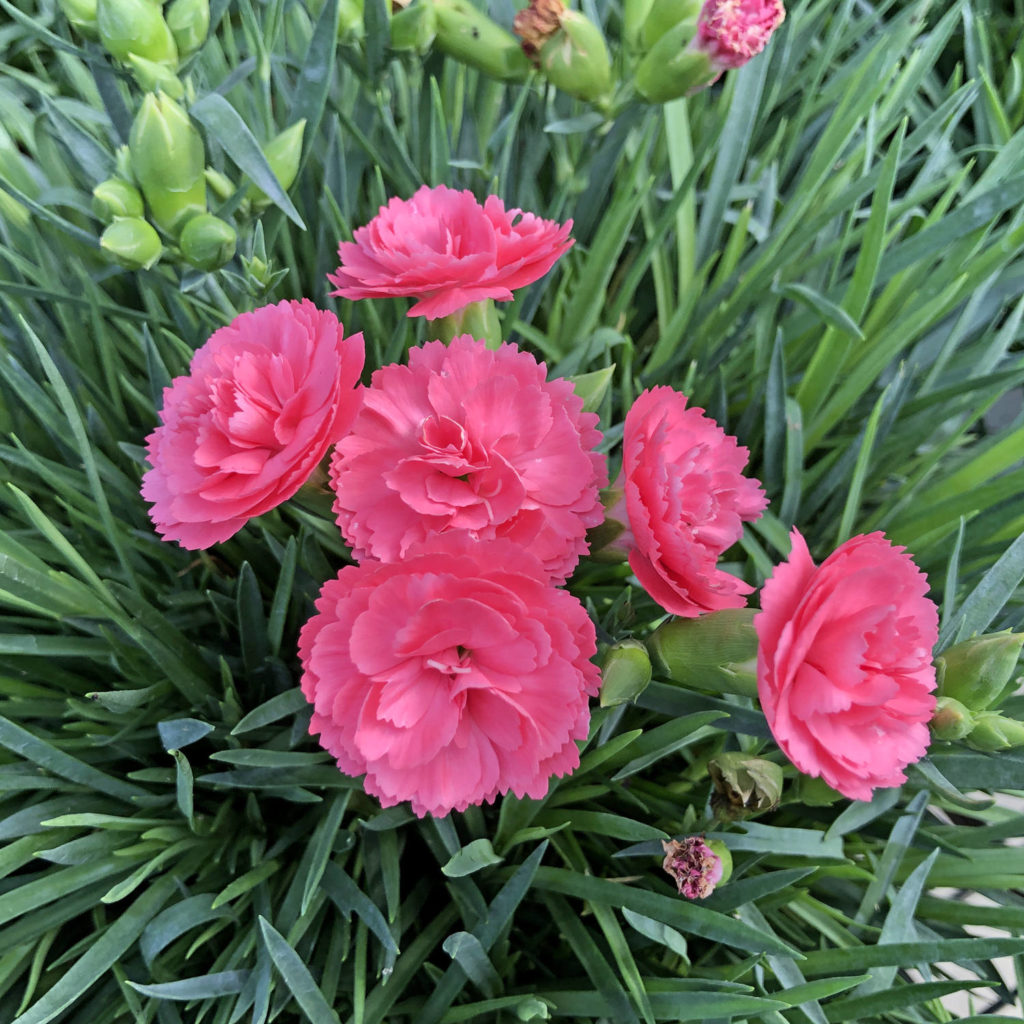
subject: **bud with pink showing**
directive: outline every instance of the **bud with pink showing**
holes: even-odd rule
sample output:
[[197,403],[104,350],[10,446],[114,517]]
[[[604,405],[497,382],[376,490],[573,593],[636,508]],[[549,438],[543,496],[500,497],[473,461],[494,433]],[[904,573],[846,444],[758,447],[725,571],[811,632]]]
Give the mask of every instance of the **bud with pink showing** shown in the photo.
[[732,857],[725,844],[718,840],[707,840],[702,836],[693,836],[661,843],[664,851],[663,869],[674,879],[679,894],[689,899],[703,899],[710,895],[717,886],[727,881],[732,871]]
[[742,537],[743,523],[757,520],[768,503],[758,481],[742,474],[749,453],[699,408],[687,408],[687,397],[664,385],[641,393],[625,418],[622,471],[611,496],[617,498],[600,533],[607,537],[618,527],[621,533],[603,550],[628,553],[629,563],[641,585],[659,605],[673,614],[689,618],[726,608],[742,608],[753,587],[717,567],[718,558]]
[[714,83],[724,71],[739,68],[764,49],[773,33],[784,20],[785,12],[782,0],[706,0],[696,20],[687,17],[670,28],[655,42],[638,66],[635,80],[639,92],[651,102],[665,102],[703,89]]

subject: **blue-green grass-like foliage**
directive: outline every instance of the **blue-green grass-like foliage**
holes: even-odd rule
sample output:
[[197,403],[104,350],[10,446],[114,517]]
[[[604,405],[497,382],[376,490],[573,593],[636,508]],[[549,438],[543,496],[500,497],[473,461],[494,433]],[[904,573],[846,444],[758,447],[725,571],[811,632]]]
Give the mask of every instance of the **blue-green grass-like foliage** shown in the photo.
[[[819,558],[852,534],[882,528],[928,571],[948,643],[979,630],[1021,626],[1024,350],[1024,66],[1015,48],[1020,6],[798,0],[766,53],[710,90],[661,108],[627,100],[610,119],[534,80],[505,85],[432,51],[422,58],[389,51],[384,5],[367,0],[364,33],[337,38],[338,2],[215,2],[210,38],[181,69],[209,163],[237,189],[209,207],[239,229],[239,256],[221,272],[196,272],[169,251],[151,270],[126,271],[102,259],[89,193],[114,171],[142,93],[130,75],[71,29],[54,3],[0,0],[0,953],[0,1020],[17,1022],[454,1024],[460,1021],[945,1021],[951,992],[974,1014],[1018,998],[991,961],[1009,955],[1019,980],[1024,956],[1024,859],[1016,845],[1024,815],[984,794],[1024,787],[1024,757],[936,745],[900,791],[879,791],[869,804],[805,802],[790,768],[781,807],[743,824],[711,818],[706,760],[721,749],[775,750],[754,704],[681,690],[657,678],[635,705],[596,711],[580,769],[539,801],[510,798],[437,821],[378,806],[307,735],[309,711],[298,689],[296,638],[321,584],[349,558],[323,498],[297,497],[209,552],[189,553],[156,538],[139,494],[144,439],[155,424],[163,388],[215,328],[264,301],[309,296],[367,337],[367,373],[429,336],[400,301],[350,303],[327,296],[337,245],[390,197],[442,182],[574,224],[575,247],[550,274],[501,309],[506,336],[540,354],[558,375],[616,367],[601,419],[613,461],[624,414],[639,389],[664,382],[684,390],[747,446],[773,505],[729,557],[729,568],[757,586],[786,553],[788,526],[798,524]],[[621,570],[584,564],[570,585],[608,638],[645,634],[662,614]],[[735,877],[700,905],[680,900],[660,866],[660,838],[702,831],[728,842]],[[306,118],[300,173],[286,198],[257,216],[244,193],[264,172],[251,147]],[[616,39],[620,6],[600,0],[585,8]]]

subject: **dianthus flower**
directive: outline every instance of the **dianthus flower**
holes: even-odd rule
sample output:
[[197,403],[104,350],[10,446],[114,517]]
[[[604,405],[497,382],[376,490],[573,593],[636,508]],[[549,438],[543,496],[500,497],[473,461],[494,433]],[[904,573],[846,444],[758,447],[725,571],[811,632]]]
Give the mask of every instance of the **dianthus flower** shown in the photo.
[[935,709],[933,648],[937,641],[937,608],[927,597],[927,579],[901,547],[894,547],[881,533],[857,536],[840,545],[819,567],[814,564],[802,535],[793,529],[790,559],[778,567],[761,592],[762,611],[753,620],[759,637],[758,690],[767,722],[779,746],[801,772],[818,777],[850,799],[869,800],[875,788],[897,786],[907,780],[903,768],[923,758],[929,742],[928,723]]
[[692,45],[695,50],[705,53],[718,71],[740,68],[764,49],[773,33],[784,20],[785,12],[782,0],[706,0],[698,19],[697,32]]
[[626,528],[611,546],[628,552],[629,564],[642,586],[659,605],[676,616],[691,617],[719,609],[742,607],[753,587],[716,567],[719,556],[742,537],[743,523],[758,519],[767,503],[758,481],[742,474],[749,453],[698,408],[686,408],[687,398],[669,387],[657,387],[641,394],[627,414],[624,431],[622,472],[615,488],[622,496],[607,515]]
[[424,185],[408,200],[392,198],[368,224],[354,232],[355,241],[339,243],[340,267],[327,277],[337,287],[333,294],[353,299],[405,296],[418,299],[407,315],[436,319],[449,315],[471,303],[486,299],[511,300],[513,291],[539,279],[574,242],[567,237],[573,221],[561,225],[518,209],[506,210],[502,200],[492,195],[481,205],[469,191],[457,191],[442,185],[431,189]]
[[604,518],[598,491],[608,482],[604,457],[593,450],[601,438],[595,414],[582,412],[582,402],[567,379],[546,381],[545,365],[508,343],[493,351],[466,334],[445,345],[436,341],[410,351],[409,366],[389,365],[375,372],[348,435],[336,446],[329,468],[338,522],[357,559],[399,560],[411,546],[433,535],[457,532],[478,540],[503,536],[532,551],[554,582],[564,581],[587,548],[585,532]]
[[328,449],[346,429],[358,406],[357,382],[363,366],[364,350],[362,334],[344,337],[344,329],[335,316],[305,301],[277,303],[239,316],[213,334],[193,356],[188,375],[177,377],[164,391],[160,425],[147,439],[149,468],[142,481],[142,496],[153,504],[149,514],[162,537],[192,549],[205,548],[232,537],[249,520],[284,502],[301,487]]
[[520,546],[505,540],[474,541],[462,533],[433,538],[397,563],[368,562],[345,568],[322,588],[315,615],[301,631],[302,691],[314,707],[310,728],[346,774],[366,774],[365,788],[386,807],[409,799],[416,814],[442,816],[512,791],[519,796],[543,797],[552,776],[569,773],[580,763],[576,741],[587,737],[590,698],[599,690],[599,671],[590,661],[596,650],[594,626],[578,601],[567,592],[550,586],[541,564]]

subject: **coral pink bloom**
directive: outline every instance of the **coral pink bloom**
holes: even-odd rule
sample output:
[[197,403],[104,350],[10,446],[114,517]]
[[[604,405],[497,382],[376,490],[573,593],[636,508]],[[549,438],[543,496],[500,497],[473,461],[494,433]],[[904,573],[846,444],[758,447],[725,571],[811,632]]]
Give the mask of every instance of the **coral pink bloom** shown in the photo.
[[608,516],[627,527],[612,546],[629,552],[629,563],[642,586],[658,604],[675,615],[692,618],[705,612],[745,606],[745,596],[754,588],[715,566],[720,555],[742,537],[742,523],[756,520],[768,504],[757,480],[742,475],[749,453],[698,408],[686,408],[687,397],[666,386],[642,392],[625,418],[622,473],[616,487],[623,495]]
[[794,528],[792,553],[762,589],[762,610],[754,620],[759,639],[758,686],[761,703],[774,737],[794,765],[806,774],[817,776],[851,799],[869,800],[875,787],[894,787],[905,781],[904,768],[923,757],[929,742],[928,724],[935,707],[935,672],[931,653],[937,641],[937,609],[927,597],[927,579],[901,547],[895,547],[880,533],[856,536],[843,544],[816,568],[803,538]]
[[696,36],[692,45],[693,49],[704,52],[719,71],[739,68],[764,49],[773,33],[784,20],[785,10],[781,0],[706,0],[699,16]]
[[392,198],[367,225],[355,231],[355,242],[339,244],[340,267],[327,277],[338,288],[333,294],[352,299],[405,296],[419,299],[407,314],[435,319],[447,316],[471,303],[486,299],[511,300],[512,291],[540,279],[574,242],[567,237],[573,221],[561,225],[515,209],[507,211],[499,198],[489,195],[482,207],[470,192],[441,187],[422,186],[409,200]]
[[335,449],[330,468],[338,524],[358,559],[399,560],[412,545],[432,535],[456,531],[475,539],[507,537],[529,550],[542,562],[552,581],[564,581],[586,549],[585,531],[603,519],[598,490],[608,482],[604,457],[592,450],[601,440],[596,415],[582,412],[582,402],[567,380],[546,381],[545,366],[508,343],[494,351],[465,334],[446,345],[436,341],[410,351],[409,366],[389,365],[375,372],[352,428]]
[[416,814],[442,816],[509,792],[539,798],[546,793],[550,777],[571,772],[580,762],[575,741],[587,736],[590,698],[599,690],[599,672],[590,661],[596,650],[594,627],[579,602],[567,592],[550,586],[540,563],[518,545],[505,540],[474,541],[462,533],[433,538],[398,563],[369,562],[345,568],[322,588],[315,615],[301,630],[302,691],[314,707],[310,728],[346,774],[366,774],[365,788],[386,807],[409,799]]
[[141,495],[153,504],[149,512],[159,534],[190,549],[204,548],[232,537],[250,518],[262,514],[292,496],[304,483],[332,443],[344,432],[358,408],[357,382],[365,359],[362,334],[345,337],[337,317],[305,301],[273,304],[242,315],[214,333],[194,355],[188,376],[177,377],[165,391],[161,425],[147,438],[150,469],[144,476]]

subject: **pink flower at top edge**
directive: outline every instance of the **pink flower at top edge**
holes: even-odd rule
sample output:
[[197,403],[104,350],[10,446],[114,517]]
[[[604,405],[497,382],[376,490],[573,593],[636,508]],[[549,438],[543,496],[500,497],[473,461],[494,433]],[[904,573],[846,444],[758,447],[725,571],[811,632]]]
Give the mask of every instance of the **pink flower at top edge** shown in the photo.
[[358,406],[356,387],[365,360],[362,334],[344,337],[344,329],[335,316],[306,301],[278,302],[241,315],[213,334],[193,356],[188,375],[178,377],[164,391],[161,424],[147,438],[149,469],[143,477],[141,494],[151,504],[150,515],[160,536],[191,549],[202,549],[232,537],[249,520],[290,498],[305,482],[332,443],[345,431]]
[[752,588],[740,579],[716,568],[719,556],[742,537],[743,523],[757,520],[767,503],[758,481],[742,474],[749,453],[698,408],[687,408],[687,397],[668,387],[658,387],[642,393],[627,414],[624,431],[622,472],[616,486],[623,498],[609,512],[609,519],[621,521],[627,530],[612,545],[628,552],[630,565],[642,586],[659,605],[673,614],[687,618],[726,608],[743,607]]
[[773,33],[786,17],[782,0],[706,0],[698,19],[697,33],[692,45],[694,49],[704,52],[719,71],[739,68],[764,49]]
[[764,585],[761,597],[762,610],[753,620],[759,637],[758,686],[762,707],[776,741],[795,766],[808,775],[817,776],[850,799],[869,800],[875,788],[898,786],[907,779],[902,769],[924,757],[929,741],[928,723],[934,711],[936,678],[932,660],[938,632],[937,606],[927,598],[927,579],[902,548],[893,546],[880,532],[854,537],[842,544],[819,566],[814,565],[802,535],[793,529],[791,555]]
[[576,742],[588,735],[589,698],[597,694],[600,674],[590,660],[596,650],[594,626],[578,601],[567,592],[551,586],[539,562],[522,547],[505,540],[474,541],[464,534],[449,534],[419,546],[398,563],[367,562],[345,568],[323,587],[314,616],[301,631],[302,691],[314,707],[310,729],[348,775],[366,774],[365,788],[386,807],[409,799],[416,814],[442,816],[513,790],[518,796],[543,797],[552,776],[569,773],[580,763]]
[[354,242],[339,243],[340,267],[327,277],[337,287],[333,294],[352,299],[406,296],[418,299],[407,314],[435,319],[449,315],[471,303],[486,299],[511,300],[513,291],[539,279],[574,242],[567,237],[573,221],[561,225],[518,209],[506,210],[501,199],[492,195],[481,205],[469,191],[457,191],[442,185],[431,189],[424,185],[409,199],[392,198],[367,225],[355,231]]
[[476,540],[504,537],[533,552],[554,582],[564,581],[587,548],[586,531],[604,518],[598,491],[608,482],[604,456],[593,450],[601,439],[596,415],[584,412],[571,383],[563,379],[547,382],[545,365],[509,343],[494,351],[466,334],[449,343],[431,342],[410,352],[408,366],[389,365],[375,372],[349,433],[336,447],[329,466],[338,522],[357,559],[399,560],[414,545],[436,534],[459,533]]

